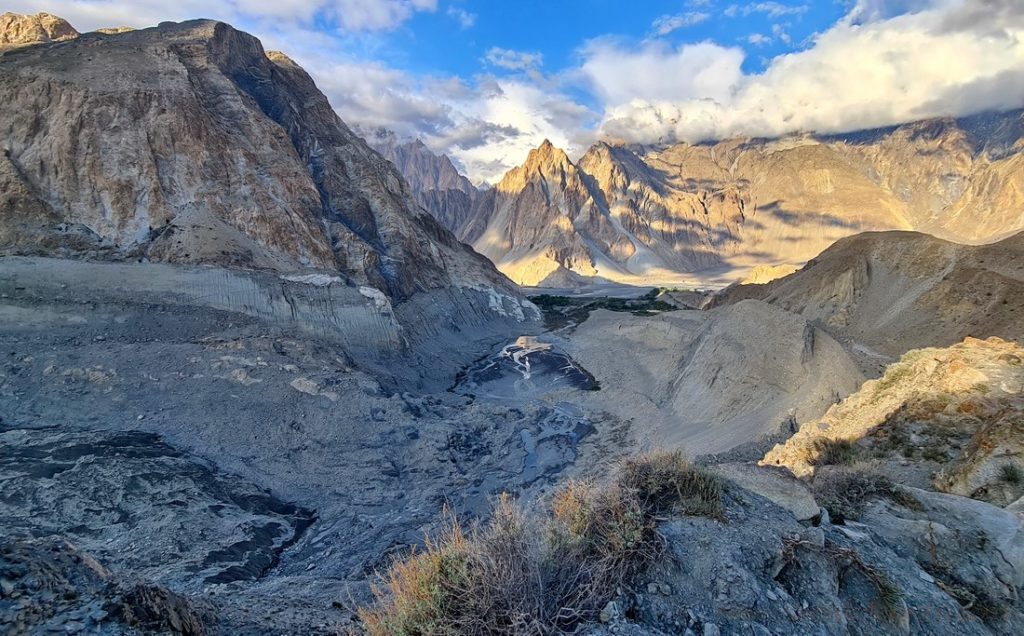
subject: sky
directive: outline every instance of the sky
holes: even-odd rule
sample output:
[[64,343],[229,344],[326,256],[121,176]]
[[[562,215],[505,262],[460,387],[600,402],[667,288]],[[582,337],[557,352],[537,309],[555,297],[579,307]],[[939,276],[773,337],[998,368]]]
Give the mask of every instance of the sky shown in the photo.
[[344,121],[363,130],[384,127],[403,137],[422,139],[431,149],[448,154],[475,182],[495,182],[546,138],[576,157],[597,139],[645,144],[704,141],[736,136],[776,136],[796,132],[832,133],[897,124],[933,116],[955,116],[1024,106],[1024,0],[645,0],[628,2],[608,0],[217,0],[4,0],[2,9],[23,13],[44,11],[65,17],[81,32],[107,26],[149,27],[163,21],[204,17],[222,20],[260,37],[268,50],[282,50],[309,71]]

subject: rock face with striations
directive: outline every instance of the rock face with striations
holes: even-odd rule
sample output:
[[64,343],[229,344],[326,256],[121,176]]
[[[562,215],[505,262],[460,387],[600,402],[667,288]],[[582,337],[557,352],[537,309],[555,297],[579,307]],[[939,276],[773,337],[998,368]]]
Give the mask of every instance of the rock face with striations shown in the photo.
[[97,257],[138,258],[175,263],[197,263],[285,271],[309,268],[342,273],[351,284],[370,285],[399,302],[424,289],[482,285],[512,293],[507,280],[419,209],[401,175],[342,122],[309,76],[282,53],[266,53],[257,39],[220,22],[194,21],[116,34],[89,33],[59,46],[39,45],[8,53],[0,66],[0,127],[4,145],[0,163],[0,245],[9,252]]
[[434,154],[420,140],[402,141],[392,132],[385,129],[377,129],[364,135],[368,143],[396,166],[409,185],[417,202],[445,227],[456,233],[468,220],[479,191],[466,177],[460,174],[447,155]]

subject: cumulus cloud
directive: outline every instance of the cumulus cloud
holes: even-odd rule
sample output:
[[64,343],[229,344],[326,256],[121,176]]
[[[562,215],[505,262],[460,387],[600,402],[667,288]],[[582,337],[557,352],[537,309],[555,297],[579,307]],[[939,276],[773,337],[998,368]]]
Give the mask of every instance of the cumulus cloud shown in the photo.
[[485,61],[491,65],[510,70],[515,70],[524,71],[537,68],[543,64],[543,55],[537,52],[526,52],[507,49],[496,47],[491,47],[485,55]]
[[[435,151],[448,153],[475,180],[496,181],[546,137],[576,156],[598,137],[645,143],[717,139],[733,136],[776,136],[795,131],[839,132],[896,124],[932,116],[958,115],[1024,106],[1024,3],[1019,0],[855,0],[845,18],[802,44],[800,50],[773,58],[756,75],[742,71],[748,52],[766,38],[790,45],[789,29],[809,5],[795,0],[725,3],[690,0],[679,15],[663,16],[653,23],[651,38],[636,42],[606,37],[585,42],[576,52],[575,63],[553,74],[544,73],[541,53],[492,48],[483,56],[480,75],[464,78],[413,74],[352,53],[345,43],[381,38],[373,34],[399,27],[419,11],[437,11],[438,0],[230,0],[212,3],[205,0],[179,0],[171,5],[160,0],[8,0],[4,9],[21,12],[49,11],[65,16],[82,31],[112,25],[142,26],[202,16],[225,20],[260,36],[266,47],[283,49],[310,72],[344,121],[365,128],[387,127],[404,137],[419,137]],[[687,15],[714,13],[724,6],[723,15],[756,15],[765,23],[754,41],[728,46],[709,41],[672,45],[657,36],[682,27]],[[471,25],[472,16],[445,2],[450,29]]]
[[656,19],[652,24],[652,29],[655,34],[659,36],[663,36],[679,29],[696,25],[706,21],[710,18],[710,14],[705,12],[698,12],[697,11],[673,15],[663,15]]
[[[735,135],[776,136],[799,130],[838,132],[895,124],[933,116],[964,115],[983,110],[1024,107],[1024,4],[1016,0],[906,0],[911,13],[891,13],[887,3],[876,0],[861,0],[846,18],[814,38],[808,49],[774,58],[762,75],[730,75],[727,82],[699,92],[690,99],[674,99],[653,91],[635,90],[629,99],[625,94],[609,95],[601,130],[607,136],[638,142],[717,139]],[[718,60],[720,67],[733,68],[735,59],[723,49]],[[684,51],[661,51],[660,61],[682,58]],[[636,51],[604,52],[607,57],[636,55]]]
[[590,41],[581,51],[584,59],[580,71],[595,94],[607,105],[623,104],[639,97],[652,101],[677,102],[695,98],[727,100],[743,77],[741,67],[744,57],[743,51],[736,47],[724,47],[711,42],[705,42],[674,47],[663,41],[647,41],[634,49],[614,39],[603,38]]

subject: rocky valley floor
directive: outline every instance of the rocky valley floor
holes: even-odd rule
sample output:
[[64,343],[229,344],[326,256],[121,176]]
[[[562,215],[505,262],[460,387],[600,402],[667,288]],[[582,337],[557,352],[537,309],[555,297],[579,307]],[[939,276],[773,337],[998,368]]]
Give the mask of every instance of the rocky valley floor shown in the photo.
[[[144,301],[20,275],[12,266],[0,271],[0,421],[1,623],[10,632],[282,634],[342,633],[359,628],[354,609],[371,601],[370,586],[389,564],[439,532],[446,507],[466,523],[487,518],[498,493],[511,492],[524,507],[542,514],[549,496],[571,478],[608,480],[618,459],[647,449],[683,448],[730,484],[721,519],[674,515],[661,529],[667,551],[630,590],[623,590],[585,632],[654,634],[721,629],[723,633],[1011,633],[1023,624],[1018,594],[1024,575],[1024,534],[1018,514],[972,499],[914,489],[913,500],[868,496],[861,518],[830,525],[812,485],[756,463],[773,444],[818,421],[832,405],[858,390],[865,379],[850,352],[820,328],[795,314],[754,299],[707,311],[593,310],[581,323],[494,339],[481,356],[449,371],[449,390],[408,389],[405,371],[389,377],[359,362],[339,342],[260,317],[260,311],[226,311],[170,293],[144,295]],[[947,579],[937,579],[921,526],[944,538],[938,555]],[[895,608],[879,605],[878,574],[902,590]],[[973,614],[964,594],[994,599],[999,617]],[[68,276],[82,263],[58,262]]]

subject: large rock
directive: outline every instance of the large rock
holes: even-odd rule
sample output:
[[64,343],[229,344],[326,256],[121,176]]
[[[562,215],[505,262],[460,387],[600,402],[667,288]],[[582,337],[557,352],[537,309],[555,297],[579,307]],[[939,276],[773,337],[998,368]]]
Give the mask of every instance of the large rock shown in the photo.
[[755,465],[735,463],[726,463],[713,466],[713,471],[744,489],[764,497],[779,506],[791,512],[798,521],[808,521],[820,515],[820,508],[807,486],[787,472],[765,467],[759,467]]
[[8,12],[0,15],[0,52],[7,49],[47,42],[57,42],[73,39],[79,36],[79,32],[65,20],[57,16],[42,12],[34,15],[24,15]]

